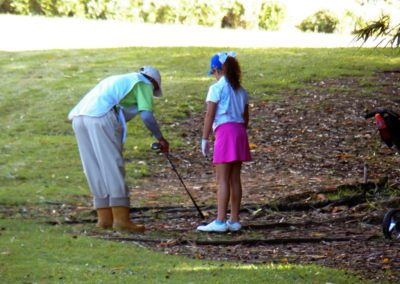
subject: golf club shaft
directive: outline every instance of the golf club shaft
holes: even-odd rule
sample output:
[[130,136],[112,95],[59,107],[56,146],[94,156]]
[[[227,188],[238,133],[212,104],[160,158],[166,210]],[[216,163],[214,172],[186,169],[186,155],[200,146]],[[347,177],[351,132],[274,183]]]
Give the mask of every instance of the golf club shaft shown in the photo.
[[177,170],[175,166],[170,158],[168,153],[165,153],[165,155],[169,162],[173,170],[176,174],[181,183],[186,191],[190,198],[197,210],[199,214],[202,219],[206,219],[205,218],[202,212],[196,203],[190,192],[187,188],[183,180]]
[[[205,218],[202,212],[198,206],[190,192],[187,188],[183,180],[177,170],[174,164],[170,158],[168,153],[164,153],[171,166],[171,167],[176,174],[179,179],[185,190],[189,196],[192,202],[196,208],[199,214],[202,219],[206,219]],[[151,149],[154,150],[159,150],[161,145],[158,143],[152,143],[151,145]]]

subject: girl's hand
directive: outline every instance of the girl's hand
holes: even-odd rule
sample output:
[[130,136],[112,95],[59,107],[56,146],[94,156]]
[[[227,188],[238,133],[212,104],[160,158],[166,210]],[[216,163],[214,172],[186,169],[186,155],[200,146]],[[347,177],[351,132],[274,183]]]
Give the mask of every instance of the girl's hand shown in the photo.
[[204,157],[208,159],[209,158],[210,146],[208,139],[204,139],[204,137],[201,142],[201,150]]

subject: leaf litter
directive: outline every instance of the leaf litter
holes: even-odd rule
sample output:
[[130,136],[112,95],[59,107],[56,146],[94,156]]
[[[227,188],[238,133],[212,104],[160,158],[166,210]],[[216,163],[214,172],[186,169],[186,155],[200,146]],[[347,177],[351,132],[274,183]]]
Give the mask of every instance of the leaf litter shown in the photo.
[[[253,161],[243,165],[242,183],[244,188],[241,215],[243,230],[238,233],[216,234],[195,232],[195,228],[204,221],[199,219],[197,212],[176,176],[163,156],[156,156],[149,162],[153,170],[151,176],[134,186],[131,191],[131,217],[133,221],[145,223],[147,230],[142,235],[100,230],[86,224],[96,222],[95,212],[90,210],[90,197],[77,206],[50,204],[45,208],[20,208],[17,214],[27,217],[41,216],[51,224],[71,224],[71,234],[84,234],[108,240],[130,242],[169,254],[187,256],[200,259],[225,260],[246,263],[314,264],[347,270],[358,275],[363,279],[384,280],[395,283],[400,281],[400,242],[385,240],[381,230],[382,217],[389,208],[400,208],[400,155],[383,145],[373,121],[364,119],[363,114],[378,107],[386,107],[400,112],[400,72],[375,72],[369,81],[369,88],[363,88],[360,78],[344,77],[309,83],[305,88],[284,93],[284,100],[271,102],[255,101],[250,105],[251,125],[248,130]],[[202,115],[189,113],[189,118],[182,124],[184,144],[189,146],[178,150],[172,149],[171,156],[186,185],[202,209],[207,221],[214,220],[216,213],[216,187],[213,166],[201,156],[198,143],[201,133]],[[11,214],[13,209],[3,207],[0,214]],[[367,178],[365,174],[366,164],[368,168]]]

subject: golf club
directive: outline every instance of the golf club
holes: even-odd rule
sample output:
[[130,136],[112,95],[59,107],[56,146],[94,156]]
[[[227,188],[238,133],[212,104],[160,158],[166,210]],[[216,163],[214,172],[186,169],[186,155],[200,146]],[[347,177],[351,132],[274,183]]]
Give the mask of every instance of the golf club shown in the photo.
[[386,238],[389,239],[400,240],[400,209],[390,209],[385,215],[383,221],[383,232]]
[[[175,166],[170,158],[168,153],[164,153],[164,154],[169,162],[173,171],[175,172],[180,181],[190,198],[197,210],[201,219],[205,219],[205,217],[200,209],[196,203],[190,192],[187,188],[183,180],[177,170]],[[160,148],[160,144],[158,143],[154,143],[151,145],[151,149],[154,150],[159,150]]]

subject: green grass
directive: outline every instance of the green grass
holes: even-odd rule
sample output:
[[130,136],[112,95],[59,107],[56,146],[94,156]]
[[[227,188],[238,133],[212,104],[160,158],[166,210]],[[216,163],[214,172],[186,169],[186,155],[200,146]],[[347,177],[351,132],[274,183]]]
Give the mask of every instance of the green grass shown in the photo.
[[[3,158],[0,162],[0,201],[18,203],[40,201],[37,191],[46,193],[44,197],[53,200],[64,200],[67,194],[87,194],[71,124],[67,119],[68,112],[88,90],[94,86],[96,82],[109,75],[134,71],[143,65],[155,65],[161,70],[163,78],[164,97],[157,99],[156,106],[156,117],[161,123],[164,134],[172,143],[172,147],[181,147],[182,143],[179,138],[184,129],[180,129],[171,124],[192,115],[201,115],[208,86],[213,82],[213,78],[207,76],[209,57],[218,50],[210,48],[122,48],[120,49],[41,51],[13,53],[0,51],[0,87],[1,91],[0,102],[0,151]],[[284,91],[297,89],[299,95],[304,94],[304,83],[331,77],[337,77],[350,75],[362,78],[365,84],[373,71],[398,67],[400,59],[394,50],[372,49],[299,49],[294,48],[280,49],[237,49],[243,72],[243,84],[248,89],[253,101],[277,99],[284,99]],[[129,130],[125,156],[131,162],[127,166],[129,171],[128,182],[131,186],[142,176],[151,175],[151,167],[147,162],[143,165],[137,161],[147,161],[152,154],[148,149],[152,139],[137,117],[135,123],[129,123]],[[364,94],[373,93],[373,89],[366,84],[364,87]],[[9,194],[10,190],[17,194]]]
[[[110,75],[134,71],[143,65],[153,65],[161,69],[165,97],[156,99],[156,116],[161,124],[164,134],[174,148],[183,146],[179,136],[186,130],[172,125],[192,115],[202,115],[206,92],[213,79],[207,76],[210,56],[218,50],[214,48],[122,48],[95,50],[57,50],[13,53],[0,51],[0,117],[2,122],[0,128],[0,205],[37,206],[50,202],[75,203],[89,194],[81,166],[74,136],[67,114],[83,95],[101,79]],[[275,283],[312,282],[357,283],[355,279],[348,280],[343,274],[313,266],[247,265],[197,261],[153,253],[133,245],[101,241],[86,237],[73,238],[65,227],[51,227],[32,221],[1,219],[1,225],[6,229],[0,232],[0,273],[3,283],[55,283],[72,283],[77,282],[102,283],[164,282],[168,281],[188,283],[196,278],[196,283],[238,282],[251,279],[250,283]],[[363,95],[374,95],[374,88],[367,83],[371,74],[377,70],[397,68],[400,63],[398,53],[392,50],[374,49],[289,49],[237,49],[243,72],[243,83],[255,103],[259,100],[285,100],[284,93],[294,89],[298,95],[304,95],[307,82],[350,75],[359,78],[363,84]],[[137,117],[134,123],[128,124],[128,138],[125,147],[125,158],[130,161],[127,165],[128,182],[130,186],[140,182],[141,177],[151,175],[154,154],[148,147],[153,140]]]
[[339,273],[332,269],[321,268],[313,265],[301,266],[282,264],[248,265],[224,262],[195,260],[183,257],[170,256],[153,252],[135,245],[101,240],[75,234],[71,229],[63,226],[52,226],[28,221],[0,220],[0,272],[2,283],[200,283],[329,283],[361,283],[358,279],[343,272]]

